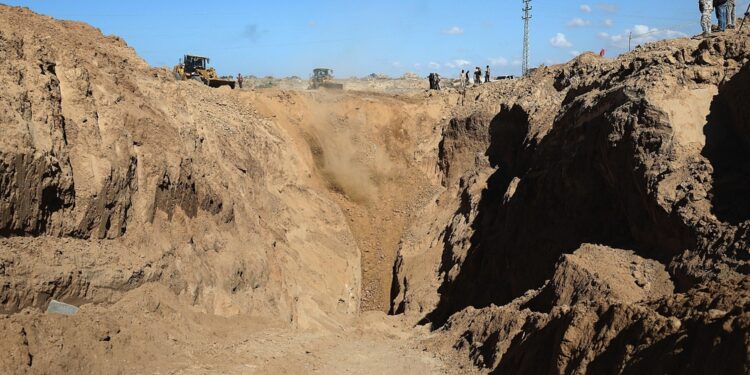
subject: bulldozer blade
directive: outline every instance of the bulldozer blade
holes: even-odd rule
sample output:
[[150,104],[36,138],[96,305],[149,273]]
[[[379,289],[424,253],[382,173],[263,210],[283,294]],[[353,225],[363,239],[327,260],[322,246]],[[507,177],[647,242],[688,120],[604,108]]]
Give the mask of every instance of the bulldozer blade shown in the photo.
[[209,87],[216,88],[223,86],[228,86],[232,89],[234,89],[236,84],[236,82],[231,80],[211,79],[208,83]]
[[324,84],[323,82],[320,86],[327,89],[338,90],[343,90],[344,87],[343,84],[342,84],[326,82]]

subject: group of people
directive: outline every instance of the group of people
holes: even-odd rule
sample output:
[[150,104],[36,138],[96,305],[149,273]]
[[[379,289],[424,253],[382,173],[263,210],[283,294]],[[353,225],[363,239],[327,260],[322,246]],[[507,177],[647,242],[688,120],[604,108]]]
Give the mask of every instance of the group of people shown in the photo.
[[[483,75],[481,67],[476,67],[474,71],[474,85],[478,85],[482,84],[482,75]],[[469,70],[462,70],[458,80],[465,80],[465,85],[470,85],[471,81],[469,77]],[[484,74],[484,83],[489,83],[491,79],[490,67],[491,66],[487,65]]]
[[716,31],[724,32],[727,28],[731,29],[735,29],[736,13],[736,0],[699,0],[699,8],[701,12],[701,24],[704,36],[708,36],[714,31],[712,27],[712,13],[714,10],[717,18],[718,24]]
[[[491,73],[490,66],[488,65],[483,73],[481,67],[476,67],[474,71],[474,85],[482,85],[482,77],[484,74],[484,83],[489,83],[491,80]],[[430,73],[428,77],[429,80],[430,90],[441,90],[441,76],[437,73]],[[470,72],[469,70],[462,70],[458,80],[460,83],[461,91],[465,91],[467,86],[471,85]]]

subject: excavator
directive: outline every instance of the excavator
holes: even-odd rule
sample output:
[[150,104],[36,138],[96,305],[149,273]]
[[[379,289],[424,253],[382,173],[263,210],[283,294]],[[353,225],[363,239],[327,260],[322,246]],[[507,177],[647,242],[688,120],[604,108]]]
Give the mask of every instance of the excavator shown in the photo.
[[325,68],[315,68],[310,80],[310,85],[309,89],[327,88],[328,89],[340,90],[343,89],[343,84],[333,83],[333,70]]
[[190,55],[185,55],[180,64],[176,65],[173,70],[176,80],[194,80],[199,81],[208,86],[215,88],[223,86],[228,86],[234,90],[236,82],[230,77],[219,77],[216,71],[213,67],[208,67],[209,58],[205,57]]

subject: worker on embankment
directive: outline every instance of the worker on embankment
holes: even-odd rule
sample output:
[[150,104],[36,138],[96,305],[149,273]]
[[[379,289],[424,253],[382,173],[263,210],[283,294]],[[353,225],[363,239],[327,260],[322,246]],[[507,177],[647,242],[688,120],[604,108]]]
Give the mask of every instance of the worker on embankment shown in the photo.
[[490,66],[488,65],[486,66],[485,75],[485,83],[489,83],[491,79]]
[[240,74],[242,73],[238,73],[237,77],[237,81],[239,89],[242,89],[243,87],[243,80],[244,80],[242,75]]
[[459,95],[460,93],[459,101],[462,106],[464,105],[465,101],[466,91],[468,80],[468,71],[466,71],[462,70],[459,76],[459,80],[460,84],[459,89],[460,90]]
[[710,36],[712,29],[712,21],[711,16],[713,9],[713,0],[699,0],[699,9],[701,13],[701,25],[703,32],[703,36]]
[[718,32],[722,32],[726,31],[727,23],[727,0],[713,0],[713,6],[716,11],[716,15],[718,22]]

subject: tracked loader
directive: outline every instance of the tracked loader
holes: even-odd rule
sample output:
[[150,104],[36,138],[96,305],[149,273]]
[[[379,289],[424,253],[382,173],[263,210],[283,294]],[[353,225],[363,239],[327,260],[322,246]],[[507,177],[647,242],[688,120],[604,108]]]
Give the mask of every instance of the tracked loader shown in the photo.
[[181,80],[195,80],[214,88],[224,86],[228,86],[234,89],[237,82],[230,77],[219,77],[215,69],[208,66],[209,58],[205,57],[190,55],[185,55],[181,63],[175,66],[173,70],[176,79]]
[[318,68],[313,70],[313,73],[310,80],[310,84],[309,89],[317,89],[322,88],[338,90],[343,90],[343,84],[333,83],[333,70],[325,68]]

